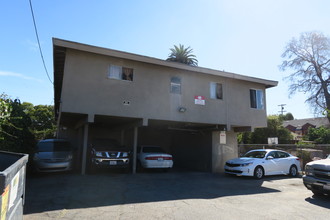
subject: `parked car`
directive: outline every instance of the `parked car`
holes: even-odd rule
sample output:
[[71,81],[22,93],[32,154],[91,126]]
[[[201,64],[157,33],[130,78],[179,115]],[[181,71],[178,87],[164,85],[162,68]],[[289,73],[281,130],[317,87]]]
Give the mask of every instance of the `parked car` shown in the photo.
[[258,179],[260,179],[266,175],[273,175],[288,174],[293,177],[298,175],[301,171],[299,158],[288,153],[283,151],[271,149],[259,149],[257,150],[252,150],[246,153],[243,157],[229,160],[226,163],[224,168],[226,174],[232,174],[244,176],[253,176]]
[[303,177],[303,182],[307,189],[311,190],[315,195],[326,194],[330,195],[330,154],[326,159],[318,160],[307,163],[305,167],[305,174]]
[[158,146],[154,146],[142,145],[142,146],[138,148],[137,153],[138,162],[138,166],[140,166],[143,168],[161,168],[165,170],[167,170],[173,167],[173,159],[172,155],[165,152],[162,148]]
[[96,169],[103,168],[122,168],[126,170],[127,171],[129,171],[130,167],[130,151],[126,147],[121,145],[114,139],[94,139],[91,145],[90,152],[90,170],[92,171]]
[[73,166],[73,161],[74,149],[71,144],[67,141],[62,139],[48,139],[44,140],[40,140],[36,146],[34,154],[33,159],[34,170],[38,172],[50,172],[67,171],[72,170]]

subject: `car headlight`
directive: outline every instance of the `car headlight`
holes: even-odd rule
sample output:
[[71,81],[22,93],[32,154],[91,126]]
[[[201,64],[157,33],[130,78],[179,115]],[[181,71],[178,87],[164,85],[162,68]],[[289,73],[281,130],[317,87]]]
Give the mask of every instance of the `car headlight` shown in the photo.
[[306,165],[305,168],[306,175],[311,175],[309,176],[313,175],[313,170],[312,166],[308,165]]
[[128,152],[123,152],[122,155],[124,157],[128,157]]
[[102,157],[102,152],[97,152],[94,154],[98,157]]
[[240,165],[243,167],[249,166],[253,164],[252,162],[248,162],[250,163],[244,163]]

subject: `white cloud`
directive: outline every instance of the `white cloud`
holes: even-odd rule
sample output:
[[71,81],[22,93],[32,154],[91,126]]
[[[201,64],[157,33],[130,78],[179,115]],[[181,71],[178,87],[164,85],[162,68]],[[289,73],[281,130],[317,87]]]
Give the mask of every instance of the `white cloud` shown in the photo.
[[40,83],[42,82],[42,80],[35,78],[31,77],[18,73],[11,72],[7,71],[1,71],[0,69],[0,77],[2,76],[15,77],[20,78],[25,80],[29,80],[36,81]]

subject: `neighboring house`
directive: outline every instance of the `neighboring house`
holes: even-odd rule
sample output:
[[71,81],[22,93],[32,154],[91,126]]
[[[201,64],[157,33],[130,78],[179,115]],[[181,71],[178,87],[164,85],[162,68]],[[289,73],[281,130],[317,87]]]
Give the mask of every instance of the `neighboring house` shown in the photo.
[[294,136],[294,140],[298,140],[296,141],[302,140],[302,137],[308,133],[308,129],[311,128],[318,128],[322,126],[327,127],[329,127],[330,125],[328,119],[325,117],[318,117],[320,118],[315,118],[301,119],[285,121],[283,123],[283,127],[287,128],[292,134]]
[[[160,146],[173,155],[174,167],[212,172],[222,172],[225,161],[238,155],[237,138],[237,132],[254,130],[254,128],[267,126],[266,107],[266,89],[276,86],[278,82],[188,65],[104,48],[58,39],[53,39],[54,67],[54,88],[56,117],[58,122],[58,137],[70,139],[78,148],[82,173],[85,173],[86,165],[88,158],[89,144],[96,138],[113,138],[130,147],[135,156],[138,144],[151,144]],[[133,159],[133,172],[135,172],[136,161]]]

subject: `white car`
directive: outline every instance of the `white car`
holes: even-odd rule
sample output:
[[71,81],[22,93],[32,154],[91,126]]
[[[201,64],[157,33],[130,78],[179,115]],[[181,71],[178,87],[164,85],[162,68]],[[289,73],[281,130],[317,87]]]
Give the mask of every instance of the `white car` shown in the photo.
[[260,179],[266,175],[279,175],[283,174],[293,176],[297,176],[301,170],[299,158],[292,155],[286,152],[278,150],[270,149],[261,149],[257,150],[252,150],[246,153],[243,157],[229,160],[226,163],[224,168],[226,174],[232,174],[244,176],[253,176],[258,179]]
[[166,170],[173,167],[173,159],[172,155],[165,152],[162,148],[158,146],[154,146],[142,145],[142,146],[138,148],[138,150],[137,154],[139,166],[141,166],[144,168],[162,168]]

